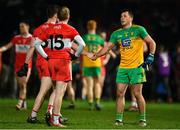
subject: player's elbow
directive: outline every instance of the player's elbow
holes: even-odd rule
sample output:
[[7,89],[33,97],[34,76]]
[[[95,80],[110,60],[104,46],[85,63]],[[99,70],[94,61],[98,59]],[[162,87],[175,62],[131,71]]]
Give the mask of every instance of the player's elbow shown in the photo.
[[81,36],[80,35],[76,35],[78,36],[74,36],[76,37],[74,38],[78,45],[84,47],[85,47],[85,43]]

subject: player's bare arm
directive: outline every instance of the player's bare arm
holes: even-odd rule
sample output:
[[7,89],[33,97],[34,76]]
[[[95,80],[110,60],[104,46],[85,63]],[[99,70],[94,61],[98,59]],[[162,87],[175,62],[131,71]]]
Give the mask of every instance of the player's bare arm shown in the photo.
[[8,50],[9,49],[14,45],[10,42],[9,43],[5,45],[0,48],[0,53],[1,53]]
[[48,56],[44,50],[41,45],[42,45],[43,41],[41,39],[37,38],[34,39],[34,44],[35,48],[37,51],[43,58],[48,59]]
[[144,63],[141,65],[144,69],[148,71],[149,70],[149,66],[153,63],[154,59],[154,56],[156,48],[156,44],[154,40],[152,39],[150,35],[147,35],[144,39],[144,40],[148,46],[149,48],[149,54],[146,59]]
[[26,78],[28,71],[28,65],[30,61],[32,58],[34,51],[35,48],[33,43],[33,39],[32,39],[30,44],[30,48],[28,50],[26,54],[26,58],[24,63],[20,70],[17,72],[17,76],[20,77],[24,77],[25,76]]
[[[83,50],[81,54],[85,55],[89,58],[92,58],[93,57],[93,53],[91,53],[87,51],[84,49]],[[77,51],[78,45],[76,43],[72,43],[72,47],[71,48],[75,51]]]
[[85,46],[85,42],[84,41],[80,35],[78,35],[74,37],[74,40],[77,42],[78,46],[76,51],[75,54],[76,57],[79,57],[81,53],[82,53]]
[[109,53],[109,52],[114,46],[114,44],[110,43],[106,45],[99,51],[100,52],[95,53],[93,57],[90,59],[94,60],[98,59],[97,58],[102,56],[108,53]]
[[27,65],[32,58],[35,48],[33,43],[34,41],[34,37],[31,41],[30,47],[27,52],[25,62]]
[[116,54],[111,50],[109,52],[110,56],[111,56],[115,59],[116,58]]
[[144,40],[147,44],[149,46],[149,50],[150,52],[148,53],[155,54],[156,46],[156,44],[154,40],[152,39],[150,35],[147,35],[144,39]]

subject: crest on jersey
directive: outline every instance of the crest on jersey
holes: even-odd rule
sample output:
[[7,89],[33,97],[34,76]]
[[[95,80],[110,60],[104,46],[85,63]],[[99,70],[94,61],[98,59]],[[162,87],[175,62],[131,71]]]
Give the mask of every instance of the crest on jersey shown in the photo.
[[131,44],[131,39],[129,38],[126,38],[122,39],[122,46],[125,47],[129,47]]
[[61,26],[59,25],[57,26],[52,27],[55,29],[61,29]]
[[41,27],[45,29],[49,27],[49,25],[43,25],[43,26]]

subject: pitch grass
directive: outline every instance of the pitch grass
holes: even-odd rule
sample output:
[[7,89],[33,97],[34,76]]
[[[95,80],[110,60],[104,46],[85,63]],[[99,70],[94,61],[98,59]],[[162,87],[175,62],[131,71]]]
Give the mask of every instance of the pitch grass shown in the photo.
[[[76,104],[76,108],[73,110],[69,110],[65,108],[68,106],[69,101],[65,101],[63,102],[62,111],[63,115],[69,118],[69,122],[67,123],[68,129],[122,129],[141,129],[141,127],[137,125],[138,121],[138,112],[130,112],[126,111],[124,115],[124,122],[125,122],[124,126],[116,126],[114,125],[115,113],[115,103],[114,101],[110,101],[102,102],[102,103],[104,107],[102,111],[89,111],[87,102],[83,101],[77,101]],[[25,122],[27,118],[30,113],[34,100],[28,100],[28,106],[29,106],[28,110],[24,110],[20,111],[15,110],[15,105],[17,101],[18,100],[12,99],[0,99],[0,129],[8,129],[12,128],[19,129],[51,129],[56,127],[48,127],[45,123],[44,118],[44,114],[46,110],[47,102],[46,100],[45,103],[44,103],[39,113],[38,112],[38,117],[41,123],[39,124],[29,124]],[[148,124],[146,128],[151,129],[168,129],[172,128],[176,129],[180,128],[180,104],[164,104],[147,103],[147,116]],[[126,108],[129,107],[127,103]]]

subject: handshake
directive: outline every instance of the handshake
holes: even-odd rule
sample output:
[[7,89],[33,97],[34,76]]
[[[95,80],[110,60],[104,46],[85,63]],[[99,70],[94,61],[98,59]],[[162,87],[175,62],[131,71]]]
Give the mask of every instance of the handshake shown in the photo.
[[[96,60],[98,58],[96,54],[97,53],[86,52],[82,53],[88,57],[88,58],[92,60]],[[78,59],[77,55],[76,57],[75,55],[76,54],[69,53],[72,61]]]
[[86,55],[89,59],[94,60],[94,61],[98,58],[97,53],[95,53],[87,52]]

